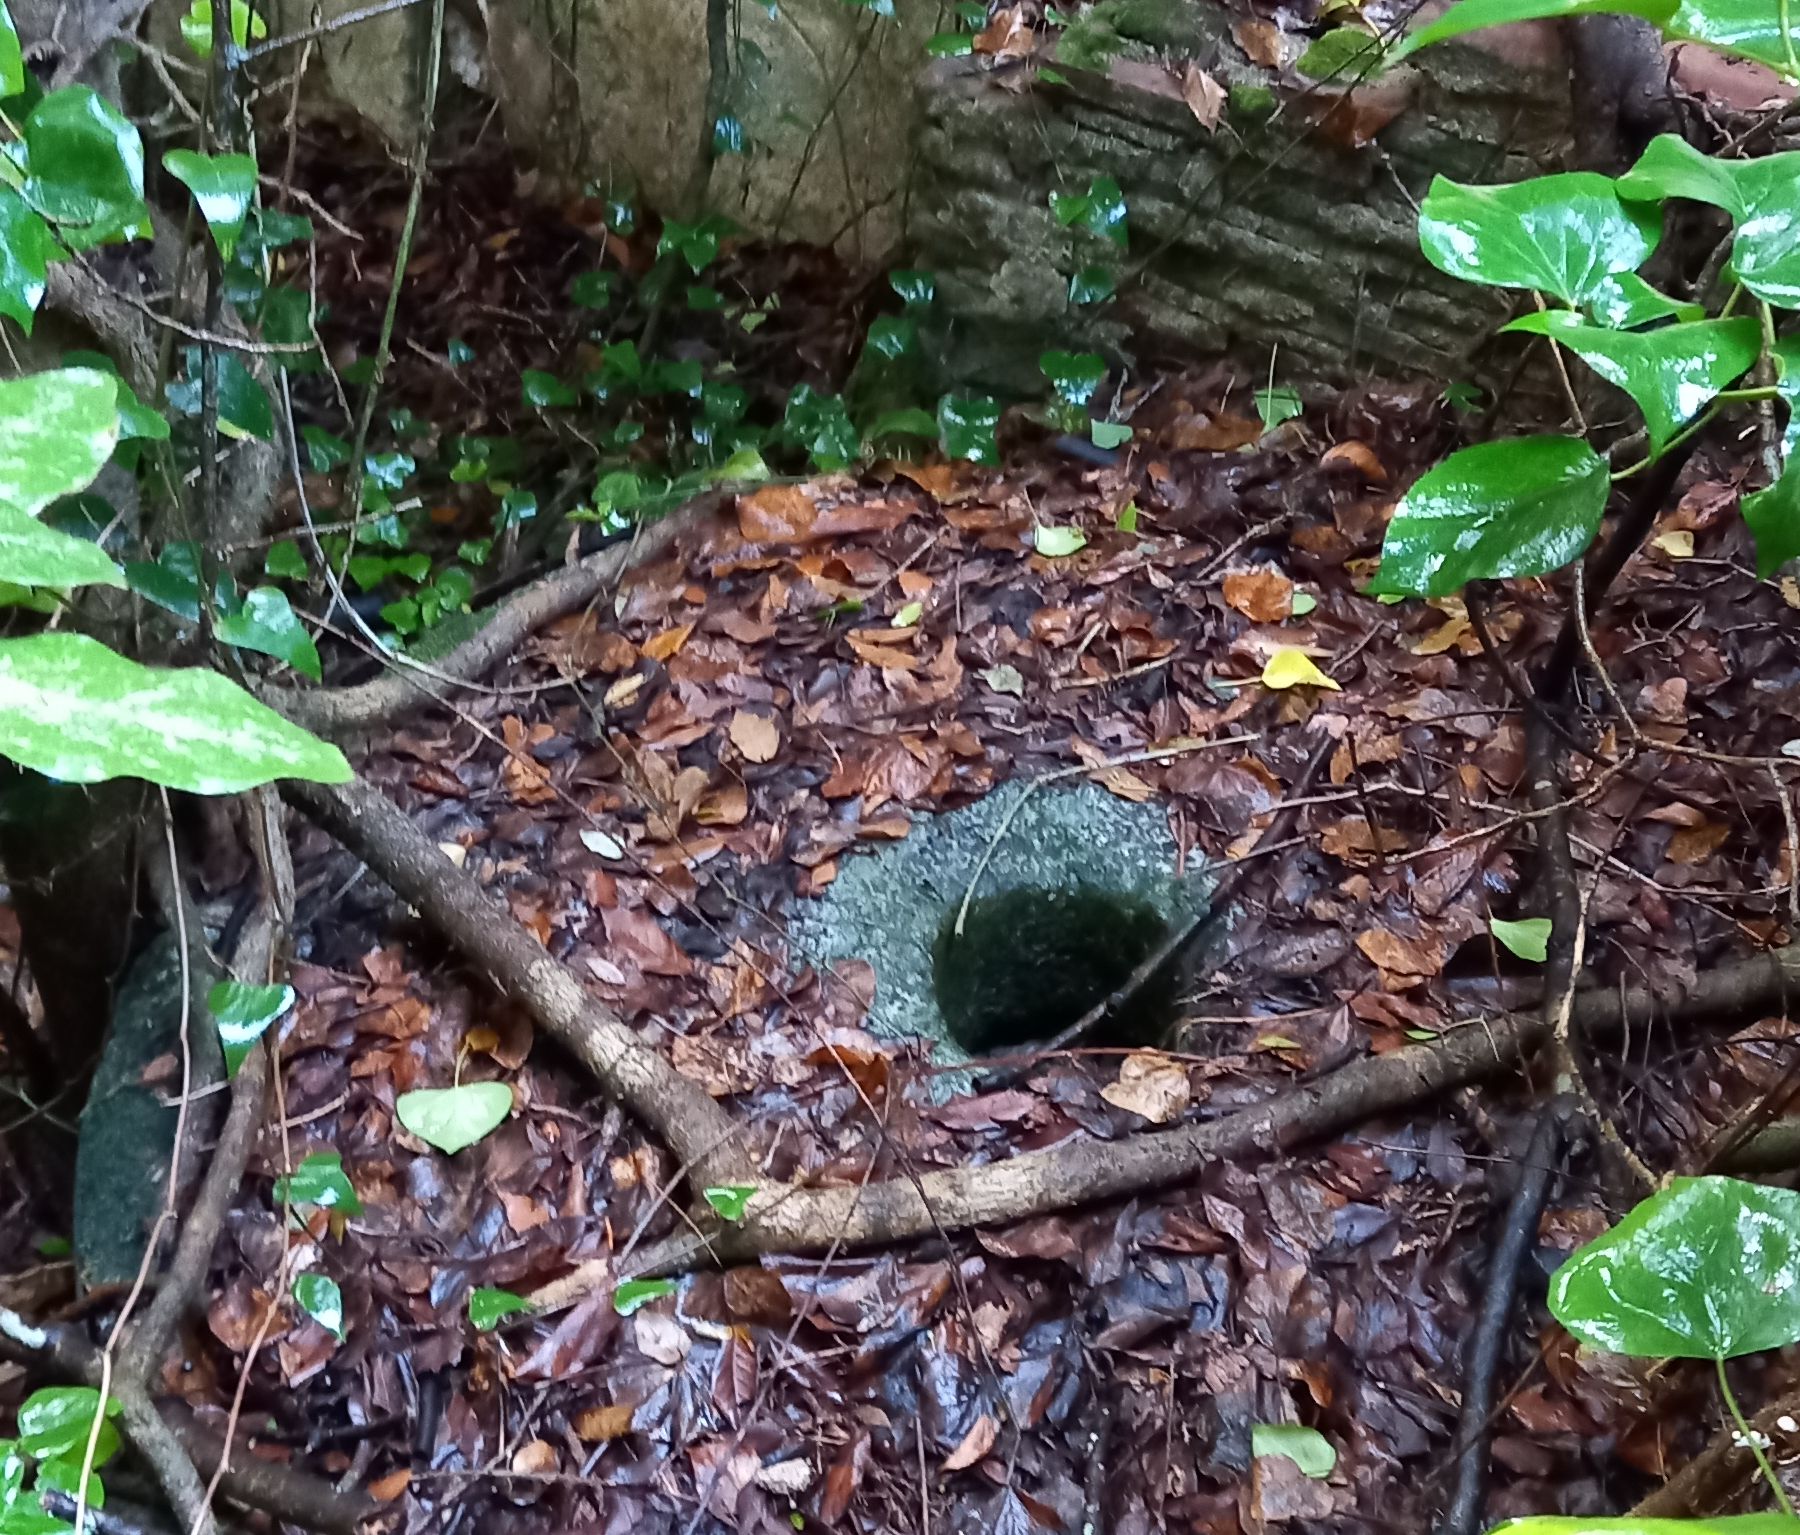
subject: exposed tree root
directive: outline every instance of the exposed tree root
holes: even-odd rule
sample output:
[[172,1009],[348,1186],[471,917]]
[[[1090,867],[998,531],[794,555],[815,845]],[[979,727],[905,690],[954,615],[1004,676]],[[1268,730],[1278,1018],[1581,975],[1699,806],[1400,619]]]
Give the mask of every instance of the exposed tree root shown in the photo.
[[483,969],[504,992],[527,1009],[538,1024],[576,1055],[610,1094],[651,1128],[701,1184],[741,1181],[743,1169],[733,1122],[699,1086],[677,1072],[661,1055],[638,1040],[629,1027],[499,905],[492,894],[454,864],[382,793],[364,784],[326,786],[290,781],[282,784],[282,793],[357,855],[398,894],[413,906],[464,956]]
[[679,536],[715,513],[720,497],[710,494],[642,528],[636,536],[610,546],[523,589],[501,604],[478,632],[428,668],[409,667],[398,661],[391,672],[367,683],[336,689],[267,689],[264,698],[299,725],[326,735],[343,735],[394,721],[445,696],[456,682],[474,682],[517,651],[522,642],[537,629],[583,607],[604,592],[631,567],[663,554]]
[[[1728,1420],[1705,1449],[1630,1510],[1631,1517],[1643,1519],[1707,1516],[1728,1510],[1739,1495],[1757,1479],[1760,1473],[1753,1455],[1734,1424]],[[1800,1390],[1785,1395],[1750,1417],[1751,1428],[1774,1444],[1791,1444],[1794,1438],[1792,1426],[1800,1411]]]

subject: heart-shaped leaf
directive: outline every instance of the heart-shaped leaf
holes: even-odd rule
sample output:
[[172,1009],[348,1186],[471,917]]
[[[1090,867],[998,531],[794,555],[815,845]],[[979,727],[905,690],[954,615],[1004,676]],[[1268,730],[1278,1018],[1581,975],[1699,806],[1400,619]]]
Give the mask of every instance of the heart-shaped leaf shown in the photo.
[[980,464],[995,465],[1000,461],[995,432],[999,418],[999,409],[993,398],[944,395],[939,403],[937,417],[940,440],[944,453],[951,458],[967,459]]
[[1711,204],[1729,213],[1736,226],[1730,264],[1732,274],[1754,295],[1781,307],[1800,307],[1800,194],[1800,151],[1749,159],[1725,160],[1706,155],[1672,134],[1654,138],[1632,169],[1618,180],[1619,193],[1628,198],[1661,199],[1675,197]]
[[208,1004],[220,1036],[228,1074],[234,1076],[256,1042],[271,1025],[293,1007],[295,1000],[293,987],[285,985],[255,985],[232,980],[216,983],[209,991]]
[[1327,1477],[1337,1464],[1337,1452],[1328,1439],[1316,1430],[1301,1425],[1258,1423],[1252,1426],[1252,1454],[1257,1457],[1282,1456],[1294,1462],[1306,1477],[1317,1480]]
[[1106,377],[1108,369],[1104,359],[1097,353],[1074,353],[1054,349],[1040,356],[1040,369],[1051,382],[1058,397],[1069,405],[1079,407],[1087,405]]
[[1610,329],[1585,323],[1580,316],[1565,309],[1528,314],[1510,323],[1504,330],[1549,336],[1579,355],[1594,371],[1629,394],[1644,414],[1653,455],[1660,455],[1677,432],[1702,411],[1718,392],[1750,369],[1761,350],[1760,326],[1752,316],[1674,324],[1643,332]]
[[303,1312],[340,1342],[346,1337],[342,1293],[337,1282],[325,1275],[309,1271],[296,1276],[291,1293]]
[[108,461],[118,440],[117,386],[111,376],[90,368],[68,368],[34,373],[0,383],[0,502],[33,517],[53,500],[86,488]]
[[1088,538],[1078,527],[1064,526],[1038,526],[1034,531],[1034,547],[1039,554],[1048,558],[1061,558],[1071,556],[1087,546]]
[[[14,321],[27,336],[31,334],[35,313],[44,295],[49,264],[65,254],[43,219],[11,188],[0,183],[0,314]],[[0,50],[4,43],[4,11],[0,8]]]
[[1468,580],[1544,574],[1576,559],[1592,540],[1603,515],[1610,486],[1609,466],[1582,439],[1554,436],[1504,439],[1459,450],[1419,479],[1403,499],[1388,527],[1377,577],[1370,589],[1376,595],[1442,596],[1455,592]]
[[310,1206],[339,1212],[346,1216],[361,1214],[362,1206],[353,1186],[344,1172],[340,1155],[334,1151],[320,1151],[309,1154],[290,1175],[275,1179],[272,1202],[278,1207],[284,1204]]
[[[93,1432],[94,1419],[100,1408],[99,1391],[87,1386],[44,1387],[33,1392],[19,1408],[17,1422],[19,1448],[35,1457],[50,1457],[84,1449]],[[106,1417],[117,1417],[122,1404],[109,1397],[106,1406]]]
[[1664,28],[1669,38],[1691,40],[1758,60],[1792,79],[1800,79],[1800,61],[1795,54],[1800,42],[1795,35],[1795,22],[1788,0],[1684,0]]
[[237,612],[220,615],[215,632],[222,642],[275,657],[315,682],[321,679],[321,664],[315,642],[292,608],[286,595],[272,586],[250,590]]
[[1654,250],[1661,234],[1661,210],[1623,201],[1611,178],[1577,171],[1493,186],[1461,185],[1440,176],[1434,180],[1419,215],[1419,241],[1427,259],[1447,274],[1477,283],[1537,290],[1578,306],[1616,274],[1634,271]]
[[513,1107],[512,1089],[504,1082],[480,1082],[444,1089],[418,1089],[401,1094],[396,1100],[396,1114],[402,1126],[419,1139],[451,1155],[483,1139],[504,1121]]
[[164,154],[164,167],[191,192],[225,260],[231,259],[256,192],[257,168],[254,158],[241,154],[206,155],[183,149],[171,149]]
[[1616,329],[1628,329],[1664,319],[1675,319],[1685,322],[1702,320],[1706,314],[1702,305],[1674,300],[1658,291],[1634,272],[1611,274],[1596,284],[1585,301],[1586,311],[1596,323]]
[[471,1291],[468,1301],[468,1311],[471,1321],[478,1331],[491,1331],[507,1318],[529,1310],[529,1304],[523,1297],[504,1289],[479,1286]]
[[754,1185],[710,1186],[703,1191],[706,1201],[722,1220],[734,1224],[743,1220],[749,1200],[757,1191]]
[[74,249],[84,249],[103,242],[130,237],[149,237],[152,232],[144,199],[144,164],[142,144],[137,129],[110,103],[86,86],[68,86],[43,96],[26,119],[25,134],[29,172],[22,193],[34,209],[57,226],[62,239]]
[[669,1279],[628,1280],[615,1289],[613,1301],[615,1312],[622,1317],[629,1316],[646,1305],[658,1299],[674,1294],[677,1288],[676,1281]]
[[1800,1192],[1711,1176],[1678,1179],[1634,1208],[1608,1232],[1575,1252],[1553,1275],[1549,1296],[1550,1311],[1574,1334],[1592,1347],[1639,1357],[1728,1358],[1800,1342]]

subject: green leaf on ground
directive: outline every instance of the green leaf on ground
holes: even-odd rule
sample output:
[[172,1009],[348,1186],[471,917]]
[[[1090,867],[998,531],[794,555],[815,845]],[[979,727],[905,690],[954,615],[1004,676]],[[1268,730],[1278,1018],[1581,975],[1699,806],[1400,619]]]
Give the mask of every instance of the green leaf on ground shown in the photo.
[[758,1191],[755,1185],[710,1186],[703,1191],[705,1200],[722,1220],[734,1224],[743,1221],[749,1200]]
[[277,1178],[273,1188],[273,1203],[278,1208],[284,1203],[296,1206],[307,1206],[336,1211],[348,1217],[360,1214],[363,1207],[342,1166],[341,1156],[336,1151],[318,1151],[308,1155],[291,1175]]
[[888,360],[897,360],[913,349],[917,341],[917,325],[909,316],[881,316],[870,325],[867,338],[867,346],[876,355]]
[[403,1127],[419,1139],[450,1155],[482,1140],[508,1118],[513,1106],[512,1088],[506,1083],[492,1081],[466,1084],[446,1089],[419,1089],[400,1094],[395,1103],[396,1116]]
[[1496,940],[1513,955],[1534,963],[1543,963],[1547,960],[1548,944],[1553,925],[1551,918],[1535,917],[1514,920],[1491,918],[1489,922],[1490,931]]
[[1477,283],[1541,291],[1577,306],[1615,275],[1636,270],[1655,248],[1662,232],[1660,210],[1623,201],[1612,179],[1579,171],[1490,186],[1463,185],[1436,176],[1418,216],[1420,244],[1428,260],[1447,274]]
[[1295,71],[1309,79],[1347,84],[1375,77],[1382,71],[1383,47],[1380,39],[1363,27],[1343,26],[1335,28],[1312,42],[1294,65]]
[[1034,529],[1034,547],[1039,555],[1049,558],[1059,558],[1071,556],[1087,546],[1088,540],[1084,532],[1073,526],[1054,526],[1040,525]]
[[1601,522],[1610,488],[1609,466],[1582,439],[1537,435],[1480,444],[1457,451],[1418,480],[1399,505],[1387,530],[1380,566],[1369,592],[1381,596],[1444,596],[1454,592],[1469,580],[1545,574],[1566,565],[1586,550]]
[[193,793],[213,795],[233,793],[285,778],[334,783],[350,781],[352,772],[339,749],[298,728],[224,676],[206,669],[150,669],[126,659],[89,637],[72,633],[46,633],[0,642],[0,753],[62,782],[89,783],[130,776]]
[[1095,445],[1104,449],[1115,449],[1130,441],[1133,435],[1133,429],[1129,423],[1107,421],[1095,419],[1090,424],[1090,439]]
[[346,1335],[342,1293],[336,1281],[325,1275],[309,1271],[296,1276],[292,1289],[294,1299],[304,1313],[341,1343]]
[[225,260],[230,261],[256,193],[257,163],[250,155],[236,154],[203,155],[186,149],[171,149],[164,154],[164,167],[191,192]]
[[580,397],[575,389],[544,370],[528,369],[521,373],[521,394],[525,404],[540,409],[565,409],[578,405]]
[[1565,309],[1527,314],[1502,328],[1506,331],[1549,336],[1581,357],[1592,370],[1630,395],[1645,417],[1653,456],[1661,454],[1680,429],[1702,412],[1719,391],[1743,375],[1755,362],[1762,348],[1759,322],[1751,316],[1671,324],[1650,331],[1627,331],[1586,324],[1579,315]]
[[877,418],[867,432],[872,441],[891,436],[909,436],[929,440],[938,436],[938,423],[928,412],[915,407],[887,411]]
[[944,32],[935,34],[927,40],[927,53],[934,58],[966,57],[973,52],[975,38],[966,33]]
[[1725,1359],[1800,1342],[1800,1192],[1713,1176],[1677,1179],[1636,1206],[1613,1228],[1569,1257],[1551,1279],[1549,1309],[1578,1339],[1597,1349],[1640,1357]]
[[1252,1427],[1252,1454],[1257,1457],[1281,1456],[1290,1460],[1310,1479],[1326,1478],[1337,1464],[1337,1452],[1328,1439],[1316,1430],[1296,1424],[1255,1423]]
[[215,984],[208,993],[208,1007],[213,1016],[220,1038],[228,1074],[234,1077],[256,1042],[270,1026],[294,1006],[296,993],[289,985],[258,985],[228,980]]
[[468,1313],[471,1321],[478,1331],[491,1331],[508,1317],[528,1311],[530,1305],[523,1297],[502,1288],[478,1287],[471,1291],[468,1300]]
[[1129,242],[1127,205],[1117,181],[1109,175],[1093,177],[1085,194],[1050,193],[1050,205],[1057,222],[1065,227],[1077,225],[1125,249]]
[[1288,421],[1300,417],[1303,412],[1303,403],[1297,391],[1290,387],[1260,389],[1254,392],[1254,401],[1265,431],[1271,431]]
[[613,1303],[615,1312],[622,1317],[628,1317],[647,1304],[675,1293],[677,1288],[676,1281],[669,1279],[628,1280],[615,1288]]

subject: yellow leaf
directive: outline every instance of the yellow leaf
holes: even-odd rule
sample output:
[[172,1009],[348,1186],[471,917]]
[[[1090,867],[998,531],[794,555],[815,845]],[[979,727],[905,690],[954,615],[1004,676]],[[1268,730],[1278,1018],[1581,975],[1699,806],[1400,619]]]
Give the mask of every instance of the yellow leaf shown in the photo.
[[1673,559],[1687,559],[1693,556],[1695,547],[1693,532],[1688,530],[1676,530],[1659,535],[1652,541],[1654,548]]
[[1284,690],[1300,685],[1316,686],[1339,691],[1339,684],[1322,672],[1305,652],[1295,647],[1283,647],[1272,652],[1260,677],[1264,686],[1274,690]]

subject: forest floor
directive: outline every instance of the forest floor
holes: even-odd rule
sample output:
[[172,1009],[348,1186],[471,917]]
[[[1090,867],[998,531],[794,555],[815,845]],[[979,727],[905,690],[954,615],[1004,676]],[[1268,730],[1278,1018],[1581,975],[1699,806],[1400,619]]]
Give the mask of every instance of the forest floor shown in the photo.
[[[770,485],[725,501],[667,556],[633,570],[613,600],[553,624],[463,702],[372,736],[360,768],[729,1114],[767,1177],[848,1185],[1218,1116],[1354,1061],[1467,1028],[1537,1000],[1539,968],[1494,941],[1489,921],[1535,916],[1523,709],[1457,600],[1384,605],[1362,594],[1393,501],[1449,436],[1439,402],[1373,388],[1318,402],[1271,433],[1226,372],[1146,373],[1128,446],[1106,465],[1071,460],[1046,433],[1009,423],[1002,468],[925,461]],[[408,1530],[1032,1532],[1424,1528],[1449,1495],[1462,1348],[1545,1082],[1504,1078],[1305,1147],[1216,1162],[1177,1187],[942,1239],[700,1272],[624,1317],[609,1289],[478,1332],[466,1310],[473,1286],[525,1292],[680,1228],[673,1158],[318,836],[299,846],[305,940],[281,1062],[282,1133],[265,1135],[215,1261],[208,1327],[167,1389],[221,1423],[249,1358],[243,1413],[264,1455],[366,1480]],[[866,1031],[867,967],[814,968],[788,942],[786,914],[922,816],[1079,763],[1112,794],[1163,807],[1186,858],[1247,864],[1230,939],[1183,996],[1179,1051],[1080,1050],[1036,1061],[1014,1086],[941,1100],[925,1051]],[[1800,587],[1757,579],[1735,502],[1742,463],[1705,453],[1591,631],[1613,694],[1584,677],[1592,749],[1569,764],[1590,979],[1660,992],[1800,931],[1789,765],[1800,718]],[[518,405],[518,371],[561,368],[582,338],[566,285],[606,256],[578,207],[547,218],[480,162],[434,174],[401,312],[391,395],[438,435],[526,432],[546,500],[582,429]],[[1587,1154],[1555,1181],[1498,1381],[1489,1515],[1620,1510],[1696,1454],[1719,1425],[1710,1366],[1678,1363],[1648,1375],[1579,1351],[1542,1309],[1542,1276],[1617,1215]],[[1596,1049],[1593,1092],[1653,1169],[1702,1166],[1711,1135],[1783,1078],[1784,1015],[1679,1027],[1650,1019]],[[754,332],[681,319],[674,354],[731,359],[751,391],[841,381],[872,302],[813,255],[731,251],[708,281],[770,315]],[[368,242],[321,231],[327,339],[366,350],[385,293],[404,174],[330,153],[303,155],[301,185]],[[274,1300],[284,1245],[271,1182],[316,1149],[339,1152],[364,1209],[317,1224],[306,1260],[342,1286],[344,1339]],[[488,1077],[511,1084],[518,1112],[485,1142],[446,1158],[396,1126],[397,1093]],[[1543,654],[1563,610],[1546,583],[1509,582],[1485,603],[1491,639],[1523,668]],[[1248,1451],[1254,1423],[1317,1428],[1338,1454],[1326,1478]],[[495,511],[487,486],[425,489],[446,539],[479,537]],[[1333,686],[1264,687],[1268,657],[1300,647]],[[1086,546],[1050,559],[1027,536],[1035,526],[1079,527]],[[1776,1357],[1743,1390],[1756,1403],[1792,1388],[1790,1362]],[[1301,783],[1321,731],[1335,743],[1323,771]],[[1284,806],[1297,812],[1291,836],[1257,843]]]

